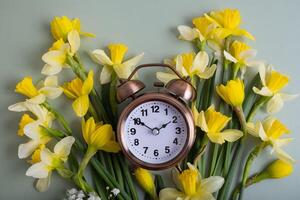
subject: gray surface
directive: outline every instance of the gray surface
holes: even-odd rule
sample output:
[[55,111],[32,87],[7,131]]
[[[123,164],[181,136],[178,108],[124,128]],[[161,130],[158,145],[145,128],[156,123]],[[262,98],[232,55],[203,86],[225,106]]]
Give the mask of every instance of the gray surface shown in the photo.
[[[36,79],[43,64],[40,58],[43,52],[50,46],[51,40],[48,23],[54,15],[66,15],[70,17],[79,17],[83,25],[83,30],[97,34],[97,38],[83,40],[82,52],[104,46],[111,42],[125,42],[129,47],[129,55],[145,51],[145,58],[142,62],[157,62],[165,58],[191,49],[190,44],[176,40],[177,33],[175,27],[181,24],[188,24],[192,18],[212,9],[218,9],[228,7],[234,7],[240,9],[244,20],[243,26],[256,36],[257,40],[253,45],[259,52],[258,57],[265,59],[277,66],[279,70],[284,71],[290,75],[291,82],[285,91],[292,93],[299,92],[300,79],[298,78],[300,72],[298,59],[300,50],[299,40],[300,30],[300,2],[295,0],[285,1],[260,0],[226,1],[209,0],[203,1],[176,1],[172,0],[162,1],[101,1],[97,0],[89,1],[76,1],[72,0],[64,1],[55,0],[47,1],[29,0],[25,1],[7,0],[0,0],[0,95],[0,108],[1,114],[0,127],[1,131],[0,148],[0,199],[60,199],[65,189],[71,186],[55,176],[49,191],[43,194],[37,193],[32,187],[32,179],[24,175],[28,165],[23,161],[17,159],[17,145],[24,140],[16,136],[17,126],[20,115],[7,111],[7,106],[21,99],[13,91],[16,82],[25,75],[33,75]],[[267,181],[246,190],[245,200],[259,199],[280,200],[286,199],[293,200],[299,199],[300,195],[299,189],[300,169],[297,162],[293,176],[277,181]],[[300,160],[299,129],[299,99],[287,104],[278,116],[292,130],[295,141],[287,147],[287,151],[291,153],[296,160]],[[149,81],[154,78],[148,73],[142,77]],[[254,163],[259,169],[263,157]],[[92,63],[90,67],[96,67]],[[65,113],[71,113],[67,109]]]

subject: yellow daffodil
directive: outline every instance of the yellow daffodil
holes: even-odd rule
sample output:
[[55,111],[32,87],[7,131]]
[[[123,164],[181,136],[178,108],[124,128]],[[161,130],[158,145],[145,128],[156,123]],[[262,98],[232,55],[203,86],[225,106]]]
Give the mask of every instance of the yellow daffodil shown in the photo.
[[221,188],[224,182],[223,178],[219,176],[212,176],[205,179],[201,179],[201,177],[199,173],[196,168],[188,164],[189,165],[189,169],[184,170],[183,172],[179,174],[176,181],[180,183],[177,184],[181,186],[180,190],[178,190],[174,188],[165,188],[160,191],[159,195],[159,199],[162,200],[171,200],[186,199],[209,200],[207,199],[213,200],[215,199],[213,195],[212,194],[217,191]]
[[[39,105],[30,103],[31,102],[28,102],[24,103],[24,107],[26,107],[28,111],[32,112],[36,117],[38,119],[34,120],[30,119],[31,122],[25,124],[21,124],[24,125],[23,130],[18,130],[26,135],[30,140],[26,143],[22,144],[19,145],[18,152],[18,157],[22,159],[27,157],[31,155],[35,150],[48,143],[48,142],[53,138],[43,131],[43,129],[39,126],[50,127],[51,127],[54,116],[48,110],[44,108]],[[20,128],[22,128],[21,125]]]
[[216,87],[216,90],[219,96],[228,104],[234,107],[240,107],[242,104],[243,103],[245,94],[244,93],[244,84],[241,80],[237,79],[235,80],[229,80],[226,85],[224,85],[222,84]]
[[265,171],[268,175],[268,178],[272,178],[277,179],[286,177],[292,174],[293,170],[293,165],[292,165],[289,163],[285,162],[281,160],[276,160],[270,164],[265,170]]
[[55,42],[53,44],[49,51],[42,56],[42,60],[46,63],[43,68],[42,70],[42,74],[49,75],[53,75],[58,73],[63,69],[61,68],[66,68],[70,67],[66,64],[67,55],[73,56],[78,50],[80,46],[80,40],[79,33],[75,30],[73,30],[69,32],[67,36],[68,40],[66,43],[61,39],[59,39]]
[[[215,64],[208,68],[209,58],[208,54],[204,51],[200,51],[195,56],[195,53],[186,53],[176,56],[175,61],[175,68],[182,76],[187,77],[192,77],[195,75],[203,79],[208,79],[212,77],[215,71],[217,66]],[[177,77],[177,76],[172,73],[157,72],[157,78],[163,82],[166,83],[173,79]]]
[[72,104],[73,110],[75,111],[76,115],[80,117],[84,116],[87,112],[89,108],[90,101],[89,100],[89,95],[93,88],[93,71],[90,71],[86,80],[84,81],[83,81],[79,78],[75,78],[75,79],[63,85],[63,91],[66,96],[71,99],[74,99],[74,102]]
[[140,168],[135,169],[134,174],[135,177],[140,186],[149,194],[150,194],[153,199],[157,198],[156,189],[152,175],[148,170],[144,169],[139,167]]
[[26,171],[26,175],[29,176],[33,177],[38,179],[37,185],[37,189],[40,191],[45,191],[48,187],[50,183],[50,178],[53,170],[58,170],[65,169],[64,164],[67,160],[71,150],[71,148],[75,140],[71,135],[60,140],[54,147],[54,152],[52,152],[48,149],[47,148],[43,148],[40,153],[40,161],[36,163],[35,163]]
[[223,10],[217,11],[213,11],[209,13],[211,14],[205,14],[205,16],[210,22],[214,23],[218,26],[215,30],[216,34],[220,36],[221,38],[225,38],[231,35],[236,36],[244,36],[252,40],[256,39],[248,32],[246,30],[240,29],[241,18],[239,10],[235,9],[228,9],[228,8]]
[[255,123],[257,124],[251,123],[247,123],[247,131],[251,134],[256,137],[258,137],[264,142],[271,145],[272,147],[272,152],[275,152],[276,155],[279,159],[289,163],[294,163],[294,159],[290,156],[284,151],[283,151],[281,147],[288,144],[288,143],[292,141],[292,138],[281,138],[284,134],[288,134],[290,132],[288,128],[279,121],[279,120],[272,117],[267,118],[261,122],[259,121]]
[[35,120],[31,118],[30,115],[26,114],[23,114],[19,123],[18,135],[20,136],[24,136],[24,127],[30,123],[34,121]]
[[79,19],[78,18],[72,19],[72,20],[65,16],[59,17],[55,16],[57,17],[54,17],[50,24],[51,26],[51,32],[55,40],[63,39],[65,42],[67,39],[68,33],[69,33],[74,30],[75,30],[81,35],[87,36],[90,37],[94,37],[95,35],[91,33],[82,32],[81,29],[81,24]]
[[272,113],[278,112],[283,106],[284,102],[284,101],[291,100],[297,97],[299,95],[292,95],[281,93],[279,92],[288,84],[289,80],[289,77],[274,70],[271,66],[265,67],[266,66],[262,66],[260,67],[259,68],[259,72],[261,80],[263,87],[260,89],[253,87],[253,91],[257,94],[261,95],[262,96],[271,97],[266,106],[266,108],[267,112]]
[[216,25],[217,24],[213,23],[204,17],[196,17],[198,18],[194,18],[192,22],[195,27],[196,28],[192,28],[188,26],[182,25],[178,26],[177,28],[180,34],[179,38],[182,39],[189,41],[191,41],[199,37],[200,41],[204,41],[209,39],[213,39],[213,32],[216,27]]
[[238,140],[241,136],[242,138],[243,134],[241,131],[233,129],[227,129],[223,131],[222,131],[226,126],[230,120],[230,118],[226,116],[219,112],[215,111],[214,106],[210,106],[204,113],[204,111],[198,112],[195,106],[193,108],[193,113],[195,121],[196,126],[197,126],[202,129],[201,130],[205,132],[210,140],[211,141],[215,143],[222,144],[226,141],[231,142]]
[[88,146],[92,148],[96,151],[98,150],[102,150],[108,152],[116,153],[116,152],[120,151],[120,147],[118,143],[115,140],[115,138],[112,127],[110,124],[106,124],[98,123],[97,125],[92,117],[86,121],[82,120],[82,131],[83,137]]
[[[46,98],[54,99],[60,96],[63,90],[58,85],[57,77],[55,76],[47,76],[44,81],[41,81],[36,87],[33,83],[31,77],[26,77],[17,84],[16,87],[15,92],[16,92],[25,96],[29,98],[28,101],[32,103],[39,104],[45,102]],[[18,110],[21,108],[19,103],[12,105],[7,108],[12,111],[24,111],[22,110]]]
[[124,79],[128,78],[128,77],[134,68],[137,64],[142,58],[144,54],[145,53],[142,53],[126,61],[123,61],[125,55],[128,49],[127,45],[121,44],[109,44],[108,48],[110,52],[110,57],[106,54],[104,50],[100,49],[95,49],[97,50],[92,51],[91,56],[94,61],[99,64],[103,65],[103,67],[100,76],[100,80],[101,84],[105,84],[110,82],[111,80],[111,76],[113,71],[115,71],[118,77]]
[[246,44],[246,43],[235,40],[230,46],[229,51],[230,52],[228,52],[224,50],[224,57],[228,60],[232,62],[241,67],[246,66],[250,66],[250,67],[255,65],[255,63],[252,59],[254,58],[256,54],[256,50],[252,49],[251,48],[251,47]]
[[33,152],[31,156],[31,160],[27,161],[31,164],[34,164],[40,162],[41,160],[41,156],[40,158],[41,152],[41,150],[45,148],[45,145],[40,145],[39,148],[38,148]]

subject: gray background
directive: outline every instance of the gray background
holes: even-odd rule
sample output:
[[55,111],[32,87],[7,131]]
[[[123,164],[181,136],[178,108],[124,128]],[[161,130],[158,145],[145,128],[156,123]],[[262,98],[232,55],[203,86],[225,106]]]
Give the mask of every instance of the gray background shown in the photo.
[[[102,48],[110,42],[125,42],[129,47],[128,57],[141,52],[145,52],[144,62],[158,62],[165,58],[180,53],[191,50],[191,44],[177,40],[176,26],[182,24],[189,24],[192,18],[210,10],[228,7],[240,9],[243,19],[243,27],[256,36],[257,41],[250,44],[258,51],[258,57],[273,63],[280,70],[290,74],[291,81],[286,90],[291,93],[299,93],[299,56],[300,48],[299,44],[300,28],[300,2],[295,0],[285,1],[261,0],[225,1],[209,0],[203,1],[181,0],[149,1],[130,0],[124,1],[105,1],[95,0],[79,1],[71,0],[65,1],[53,0],[49,1],[29,0],[25,1],[7,0],[0,0],[0,109],[1,113],[0,128],[0,199],[60,199],[66,189],[72,186],[54,175],[49,192],[41,194],[35,191],[32,186],[33,179],[25,176],[24,174],[28,166],[25,162],[17,159],[17,145],[25,140],[16,137],[17,125],[21,115],[7,111],[7,106],[22,99],[13,92],[16,82],[26,75],[32,75],[37,79],[42,66],[41,56],[52,42],[48,24],[53,16],[66,15],[70,17],[80,17],[82,24],[83,30],[95,33],[97,37],[93,39],[83,39],[81,50],[89,67],[97,67],[88,60],[86,52],[95,48]],[[295,171],[292,176],[278,181],[266,181],[248,189],[245,195],[245,200],[256,199],[282,200],[286,199],[295,200],[300,198],[299,184],[300,176],[300,169],[298,161],[295,166]],[[296,160],[300,160],[299,125],[299,99],[287,104],[278,116],[293,132],[292,136],[296,139],[286,148]],[[146,72],[141,76],[150,82],[153,78],[151,73]],[[255,162],[256,169],[261,166],[265,157],[262,157]],[[68,107],[64,113],[72,113]],[[65,106],[60,102],[59,106]]]

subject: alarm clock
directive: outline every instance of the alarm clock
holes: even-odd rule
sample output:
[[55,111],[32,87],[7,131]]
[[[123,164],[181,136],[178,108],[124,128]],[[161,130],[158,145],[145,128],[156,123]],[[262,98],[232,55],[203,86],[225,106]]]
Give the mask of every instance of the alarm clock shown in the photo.
[[[186,103],[193,101],[196,95],[195,89],[188,80],[182,77],[173,67],[166,64],[144,64],[135,68],[135,69],[127,79],[121,80],[121,84],[117,88],[117,101],[120,103],[131,97],[133,100],[125,108],[120,115],[117,127],[117,135],[118,141],[125,156],[135,165],[144,168],[154,170],[159,170],[168,168],[174,166],[186,156],[193,144],[195,137],[195,129],[193,115]],[[173,79],[164,86],[163,82],[154,85],[165,88],[159,92],[153,92],[137,95],[146,86],[139,80],[132,80],[135,73],[140,69],[147,67],[165,67],[171,69],[178,77],[178,79]]]

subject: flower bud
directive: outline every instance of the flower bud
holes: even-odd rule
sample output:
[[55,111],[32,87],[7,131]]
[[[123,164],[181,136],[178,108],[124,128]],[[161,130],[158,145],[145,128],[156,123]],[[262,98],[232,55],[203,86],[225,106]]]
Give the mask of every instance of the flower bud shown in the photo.
[[289,163],[285,162],[281,160],[276,160],[269,165],[267,167],[264,171],[269,174],[269,178],[275,178],[273,179],[283,178],[289,176],[293,171],[293,165],[292,165]]
[[135,177],[140,186],[149,194],[150,194],[152,198],[155,198],[157,196],[155,188],[154,180],[151,174],[148,170],[141,168],[137,168],[134,172]]

